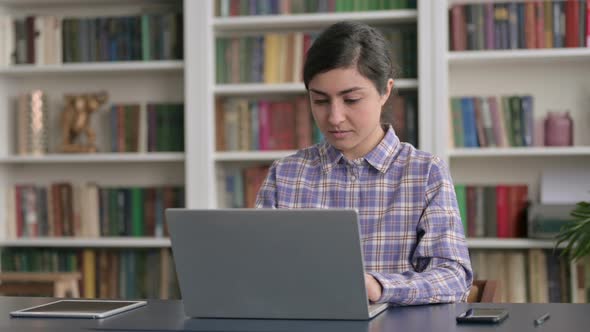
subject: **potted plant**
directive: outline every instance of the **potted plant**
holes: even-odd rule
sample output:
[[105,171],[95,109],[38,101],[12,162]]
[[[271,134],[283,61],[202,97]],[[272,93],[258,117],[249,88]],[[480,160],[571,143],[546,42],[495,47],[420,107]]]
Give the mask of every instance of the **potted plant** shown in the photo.
[[562,227],[556,238],[557,239],[556,248],[557,248],[563,243],[567,243],[561,255],[568,257],[569,260],[575,260],[590,255],[590,202],[579,202],[571,213],[571,216],[575,219],[571,222],[569,222]]

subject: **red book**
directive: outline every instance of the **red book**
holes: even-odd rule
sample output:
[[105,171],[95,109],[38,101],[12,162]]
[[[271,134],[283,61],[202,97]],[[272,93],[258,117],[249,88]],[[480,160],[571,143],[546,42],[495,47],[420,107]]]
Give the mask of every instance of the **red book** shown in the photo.
[[465,11],[465,5],[454,5],[451,9],[451,39],[452,43],[451,48],[454,51],[462,51],[466,49],[467,41],[467,33]]
[[527,49],[532,49],[536,48],[537,42],[537,33],[536,10],[534,2],[526,2],[525,5],[525,24],[526,46]]
[[526,211],[528,204],[528,185],[518,185],[516,186],[512,186],[510,190],[512,192],[511,196],[514,198],[511,202],[511,204],[514,204],[514,208],[512,209],[513,217],[512,223],[513,229],[511,233],[513,233],[515,237],[526,237]]
[[230,0],[230,16],[240,16],[240,0]]
[[565,45],[567,47],[579,47],[579,13],[580,9],[578,0],[567,0],[565,6],[566,22]]
[[508,186],[504,185],[498,185],[496,188],[496,198],[497,220],[497,238],[505,238],[509,237],[509,205]]
[[144,209],[145,226],[144,230],[146,236],[155,236],[155,209],[156,189],[152,187],[148,188],[145,188],[144,191],[145,196]]
[[300,149],[308,147],[312,145],[312,119],[311,112],[309,108],[309,100],[307,96],[302,97],[297,97],[295,101],[295,110],[296,142],[296,148]]
[[271,141],[273,144],[272,149],[279,150],[289,150],[295,148],[295,114],[294,105],[290,102],[277,102],[274,109],[272,109],[271,122]]
[[244,175],[246,184],[245,189],[245,202],[247,208],[254,208],[258,192],[265,178],[268,171],[268,166],[255,166],[253,167],[249,167],[244,170]]

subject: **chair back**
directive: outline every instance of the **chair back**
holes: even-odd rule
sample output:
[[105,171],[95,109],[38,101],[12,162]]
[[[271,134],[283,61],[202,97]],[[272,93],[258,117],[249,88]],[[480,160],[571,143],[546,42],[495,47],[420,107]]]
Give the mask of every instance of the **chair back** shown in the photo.
[[500,290],[498,282],[495,280],[474,280],[470,293],[468,297],[468,302],[473,303],[477,302],[490,303],[498,302],[499,298]]

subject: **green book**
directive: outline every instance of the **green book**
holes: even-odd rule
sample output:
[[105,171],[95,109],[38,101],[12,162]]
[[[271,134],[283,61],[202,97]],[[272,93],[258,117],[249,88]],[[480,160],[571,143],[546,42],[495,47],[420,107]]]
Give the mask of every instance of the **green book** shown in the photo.
[[225,79],[226,79],[226,67],[225,63],[226,63],[225,59],[226,47],[226,39],[222,38],[216,38],[215,44],[216,50],[215,54],[216,68],[216,81],[218,84],[227,83]]
[[512,115],[510,106],[510,102],[509,97],[505,96],[501,96],[501,108],[502,106],[501,112],[503,113],[506,136],[508,141],[508,146],[516,146],[514,141],[512,120]]
[[458,206],[460,213],[461,221],[463,225],[464,233],[466,236],[467,234],[467,208],[466,189],[465,185],[455,185],[455,190],[457,201]]
[[150,32],[150,14],[145,14],[141,16],[141,38],[142,54],[142,58],[145,62],[151,60]]
[[138,237],[145,235],[144,226],[144,209],[143,205],[144,197],[142,188],[134,187],[131,190],[131,212],[132,224],[131,235]]
[[465,147],[464,137],[463,116],[462,117],[461,98],[451,98],[451,102],[452,118],[453,129],[454,147]]
[[511,96],[510,99],[510,105],[512,125],[512,129],[511,136],[512,134],[515,146],[524,146],[523,133],[522,121],[522,117],[521,98],[517,96]]

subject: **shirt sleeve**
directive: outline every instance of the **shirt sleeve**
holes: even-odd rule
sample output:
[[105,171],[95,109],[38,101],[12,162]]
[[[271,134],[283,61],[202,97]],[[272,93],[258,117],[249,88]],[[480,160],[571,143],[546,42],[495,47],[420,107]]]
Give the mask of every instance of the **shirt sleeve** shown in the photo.
[[415,270],[396,274],[368,272],[379,281],[383,288],[382,296],[377,302],[388,302],[401,305],[413,305],[435,303],[464,302],[472,285],[473,275],[453,184],[449,172],[440,159],[435,158],[430,170],[425,191],[425,207],[417,227],[417,244],[411,255],[411,263]]
[[257,196],[255,206],[257,208],[277,208],[277,199],[276,176],[276,168],[277,162],[275,161],[269,169],[268,173],[259,190]]

